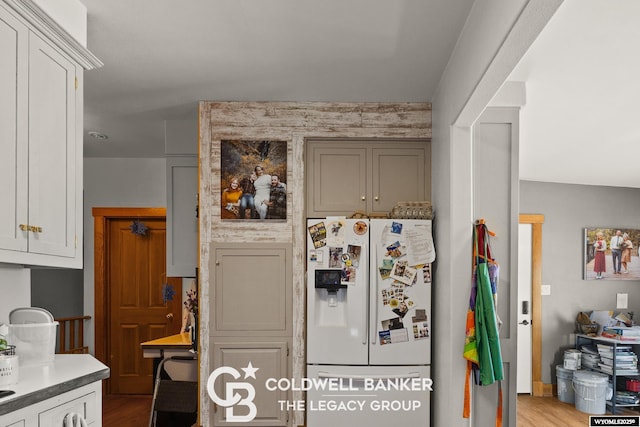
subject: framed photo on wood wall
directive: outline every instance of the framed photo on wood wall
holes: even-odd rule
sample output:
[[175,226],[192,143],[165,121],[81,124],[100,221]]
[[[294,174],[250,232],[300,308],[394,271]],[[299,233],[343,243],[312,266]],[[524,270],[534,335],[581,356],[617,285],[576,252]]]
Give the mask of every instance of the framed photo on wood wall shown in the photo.
[[620,227],[602,228],[584,228],[584,280],[640,280],[640,259],[638,255],[638,249],[640,245],[640,230]]
[[287,217],[287,141],[258,140],[222,140],[221,145],[221,193],[220,197],[221,215],[221,220],[270,221],[285,221]]

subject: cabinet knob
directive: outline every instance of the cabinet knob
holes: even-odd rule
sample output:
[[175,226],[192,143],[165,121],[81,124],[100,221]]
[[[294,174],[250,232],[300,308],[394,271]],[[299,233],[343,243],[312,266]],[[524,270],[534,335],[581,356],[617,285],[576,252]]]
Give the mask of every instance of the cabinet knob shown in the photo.
[[361,198],[362,201],[365,201],[366,199],[365,195],[364,197],[363,195]]
[[378,201],[379,199],[378,195],[377,197],[376,195],[374,198],[375,201]]
[[173,320],[173,313],[168,313],[166,316],[167,319],[172,320]]
[[220,261],[216,261],[215,265],[218,266],[220,265]]

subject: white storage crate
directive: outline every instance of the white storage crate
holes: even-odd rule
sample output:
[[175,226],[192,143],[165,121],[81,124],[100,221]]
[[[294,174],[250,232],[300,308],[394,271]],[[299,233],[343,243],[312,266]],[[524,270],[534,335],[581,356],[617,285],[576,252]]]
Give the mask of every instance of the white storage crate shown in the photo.
[[20,360],[20,366],[46,364],[53,362],[55,353],[57,331],[58,321],[50,323],[36,323],[14,324],[9,324],[9,331],[8,342],[12,345],[16,345],[16,354]]

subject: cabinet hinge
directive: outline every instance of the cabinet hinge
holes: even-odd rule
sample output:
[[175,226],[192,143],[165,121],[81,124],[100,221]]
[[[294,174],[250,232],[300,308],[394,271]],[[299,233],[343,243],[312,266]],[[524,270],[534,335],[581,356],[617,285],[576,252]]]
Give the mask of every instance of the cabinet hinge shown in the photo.
[[288,358],[289,354],[289,348],[287,345],[286,351],[286,355]]
[[75,77],[75,88],[77,91],[79,84],[79,82],[77,77]]

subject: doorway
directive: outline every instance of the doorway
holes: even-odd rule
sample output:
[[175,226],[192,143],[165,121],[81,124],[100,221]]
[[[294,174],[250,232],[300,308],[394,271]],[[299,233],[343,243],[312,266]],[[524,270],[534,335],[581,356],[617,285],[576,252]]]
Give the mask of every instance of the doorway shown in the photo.
[[[179,333],[181,314],[181,278],[166,278],[166,213],[164,208],[93,208],[95,227],[95,299],[96,357],[111,368],[111,373],[106,392],[110,394],[151,394],[153,385],[153,361],[142,357],[141,342]],[[175,292],[176,298],[165,301],[163,297],[163,284],[169,284]]]
[[[542,312],[541,304],[542,304],[541,290],[542,284],[542,226],[544,222],[544,215],[538,214],[519,214],[519,224],[529,224],[531,227],[530,247],[528,253],[530,257],[530,264],[529,264],[531,283],[530,290],[530,297],[528,307],[530,323],[530,331],[531,343],[530,348],[531,358],[531,386],[533,396],[544,396],[551,392],[550,387],[545,387],[542,381]],[[518,308],[518,314],[523,310],[521,304]]]
[[532,291],[531,290],[531,239],[532,235],[531,230],[531,224],[519,224],[518,243],[518,296],[517,355],[517,379],[516,381],[518,394],[532,394],[532,346],[531,315],[530,308]]

